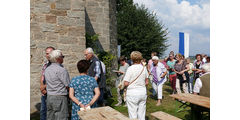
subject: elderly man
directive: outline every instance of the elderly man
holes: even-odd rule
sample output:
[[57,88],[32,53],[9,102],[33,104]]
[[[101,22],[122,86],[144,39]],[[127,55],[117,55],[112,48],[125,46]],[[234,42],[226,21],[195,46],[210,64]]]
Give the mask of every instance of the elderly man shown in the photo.
[[94,53],[92,48],[86,48],[88,49],[84,50],[84,57],[85,55],[86,60],[90,61],[90,65],[91,64],[88,70],[88,75],[94,77],[98,84],[100,89],[100,96],[97,101],[98,105],[99,106],[103,105],[103,95],[104,89],[106,86],[106,79],[103,73],[102,67],[99,59],[94,56]]
[[202,75],[198,78],[196,80],[194,87],[194,94],[198,94],[202,96],[209,97],[210,97],[210,65],[209,63],[205,63],[202,67],[202,69],[203,75]]
[[47,101],[47,119],[50,120],[67,120],[68,118],[68,96],[67,98],[68,92],[68,86],[70,82],[70,80],[69,75],[67,71],[62,65],[64,56],[63,56],[61,51],[59,50],[53,50],[50,54],[50,59],[51,65],[45,69],[45,77],[47,85],[47,92],[48,96]]
[[46,48],[45,51],[45,56],[47,60],[48,61],[45,61],[42,69],[40,83],[40,90],[42,94],[41,98],[41,102],[40,115],[40,120],[46,120],[47,108],[46,103],[47,95],[46,86],[46,82],[44,78],[44,72],[46,68],[50,65],[51,65],[51,62],[48,60],[50,59],[49,55],[51,51],[55,50],[55,48],[50,46]]
[[[194,94],[198,94],[202,96],[209,97],[210,99],[210,64],[208,63],[204,63],[206,64],[203,64],[201,69],[202,69],[203,74],[198,78],[196,80],[194,87]],[[200,119],[202,119],[202,112],[209,112],[209,109],[199,106],[195,105],[193,105],[191,109],[193,110],[193,117]]]
[[162,95],[162,89],[163,85],[166,80],[166,76],[165,75],[167,74],[167,70],[164,65],[160,62],[159,63],[159,58],[157,56],[153,56],[152,59],[153,63],[151,64],[150,71],[153,76],[153,79],[152,84],[153,88],[157,93],[158,100],[156,106],[157,106],[161,105]]

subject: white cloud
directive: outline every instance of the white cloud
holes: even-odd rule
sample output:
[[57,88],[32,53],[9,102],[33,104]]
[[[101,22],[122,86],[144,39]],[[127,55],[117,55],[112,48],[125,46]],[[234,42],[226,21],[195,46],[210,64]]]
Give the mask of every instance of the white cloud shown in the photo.
[[[210,4],[209,0],[201,0],[193,4],[185,0],[181,1],[179,4],[177,0],[134,0],[134,3],[138,3],[139,5],[144,4],[146,8],[147,8],[151,11],[154,11],[159,19],[160,19],[170,31],[169,38],[169,42],[167,43],[171,44],[171,45],[166,52],[166,53],[172,50],[178,52],[178,32],[188,32],[190,35],[190,55],[193,54],[197,54],[195,53],[200,51],[197,47],[203,47],[201,48],[205,53],[207,49],[209,53],[209,44],[210,36],[209,32],[210,26]],[[203,46],[198,46],[201,45]]]
[[152,11],[156,12],[158,16],[159,17],[165,21],[170,25],[176,25],[173,27],[177,27],[179,28],[187,26],[191,26],[190,27],[194,26],[206,29],[207,28],[209,28],[210,24],[210,6],[208,1],[208,3],[204,2],[201,4],[202,7],[199,6],[201,5],[190,5],[191,4],[187,1],[182,1],[180,4],[176,1],[178,0],[134,0],[134,2],[139,4],[139,5],[143,4]]

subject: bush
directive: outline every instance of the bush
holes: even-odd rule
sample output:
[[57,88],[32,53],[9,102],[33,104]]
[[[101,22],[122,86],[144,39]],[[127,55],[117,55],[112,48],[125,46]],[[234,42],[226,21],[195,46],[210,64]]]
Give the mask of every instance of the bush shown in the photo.
[[97,45],[97,41],[99,36],[98,34],[93,35],[89,35],[87,32],[85,36],[86,38],[86,47],[90,47],[93,48],[94,52],[98,56],[99,60],[100,60],[105,64],[106,76],[106,84],[109,86],[113,87],[114,85],[114,80],[111,79],[115,79],[114,78],[111,73],[112,64],[114,59],[117,57],[113,55],[113,54],[108,51],[107,52],[99,49]]

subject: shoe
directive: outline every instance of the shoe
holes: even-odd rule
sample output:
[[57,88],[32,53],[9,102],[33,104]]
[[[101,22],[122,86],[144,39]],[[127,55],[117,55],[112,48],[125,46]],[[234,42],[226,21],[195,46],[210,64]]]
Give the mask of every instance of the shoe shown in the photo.
[[118,103],[113,106],[119,106],[123,103]]
[[161,102],[159,102],[155,105],[158,106],[162,105],[161,104]]

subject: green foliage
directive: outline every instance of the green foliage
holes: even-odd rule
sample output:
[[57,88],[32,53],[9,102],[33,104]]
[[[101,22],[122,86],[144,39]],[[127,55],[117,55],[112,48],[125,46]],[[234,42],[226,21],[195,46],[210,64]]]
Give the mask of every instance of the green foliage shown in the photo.
[[117,0],[117,29],[118,33],[117,34],[118,44],[121,45],[121,55],[129,56],[131,52],[136,50],[140,51],[143,55],[144,58],[149,59],[152,51],[158,52],[160,56],[161,56],[168,46],[167,44],[166,44],[168,31],[167,30],[162,23],[162,22],[159,23],[157,17],[156,19],[156,14],[150,13],[148,9],[143,6],[139,6],[136,4],[134,4],[132,0]]
[[[178,102],[170,97],[172,91],[171,90],[170,84],[171,83],[167,82],[163,85],[163,100],[161,105],[160,106],[156,106],[157,100],[156,95],[153,99],[152,94],[152,86],[150,83],[147,87],[147,96],[148,94],[146,105],[146,120],[158,120],[150,114],[158,111],[162,111],[165,112],[169,114],[177,117],[184,120],[190,120],[190,113],[191,115],[190,107],[186,107],[182,112],[176,112],[180,109],[179,106],[183,105],[179,102]],[[108,101],[110,101],[111,104],[109,106],[120,112],[126,116],[128,116],[128,112],[127,107],[121,106],[113,106],[118,102],[117,97],[117,89],[115,88],[112,89],[113,98],[109,98]],[[112,101],[114,102],[111,102]]]
[[98,39],[99,35],[98,34],[92,35],[91,35],[87,33],[85,34],[86,42],[86,47],[90,47],[94,49],[93,50],[97,51],[98,48],[96,43]]
[[112,80],[113,78],[111,74],[112,63],[115,58],[116,60],[116,56],[115,56],[109,52],[101,51],[103,52],[99,52],[98,55],[99,59],[105,64],[106,74],[106,83],[108,86],[112,86],[113,88],[114,84],[114,81]]
[[86,47],[90,47],[93,48],[94,52],[98,56],[99,60],[100,60],[105,64],[106,74],[106,84],[109,86],[114,86],[113,79],[112,81],[113,77],[111,75],[112,62],[113,62],[115,58],[116,60],[116,56],[115,56],[109,52],[104,51],[99,49],[98,45],[97,47],[97,42],[99,35],[97,34],[93,35],[89,35],[87,32],[85,36],[86,38]]

